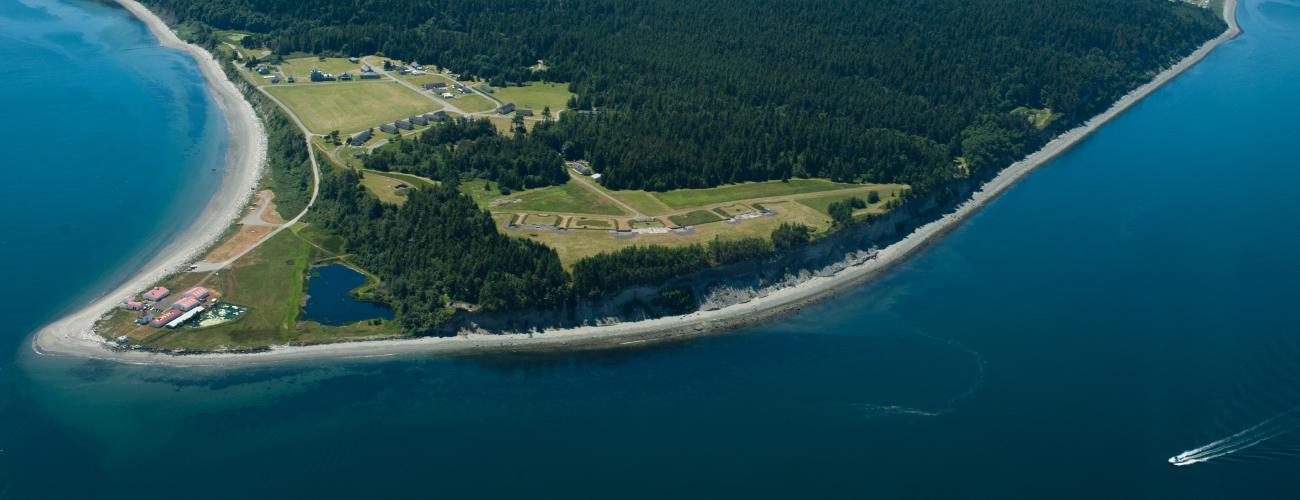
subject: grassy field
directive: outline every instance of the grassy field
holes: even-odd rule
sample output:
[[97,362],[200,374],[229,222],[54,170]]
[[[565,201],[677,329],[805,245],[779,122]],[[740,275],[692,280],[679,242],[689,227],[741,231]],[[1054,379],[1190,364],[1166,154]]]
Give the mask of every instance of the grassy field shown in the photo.
[[712,211],[725,218],[727,218],[753,211],[748,206],[741,204],[735,204],[716,208]]
[[546,214],[526,214],[522,223],[528,225],[554,226],[558,225],[561,219],[559,216]]
[[[406,180],[393,177],[373,171],[365,171],[361,183],[366,189],[377,197],[382,202],[401,205],[406,201],[407,193],[410,189],[417,189],[425,184],[413,184]],[[398,190],[397,186],[404,186]]]
[[[312,69],[318,69],[323,72],[338,75],[345,72],[351,72],[354,78],[358,77],[360,63],[351,63],[345,58],[326,58],[323,62],[317,57],[301,57],[299,58],[287,59],[279,65],[282,72],[287,76],[293,75],[297,83],[310,82],[309,76]],[[348,82],[334,82],[347,84]]]
[[712,222],[716,222],[723,219],[711,211],[701,210],[698,210],[687,213],[668,217],[672,222],[680,226],[692,226]]
[[231,268],[220,273],[206,284],[220,291],[223,301],[247,307],[249,311],[233,322],[202,329],[182,328],[155,330],[159,333],[145,341],[148,345],[164,348],[188,348],[209,349],[221,346],[259,346],[289,341],[305,292],[305,273],[313,248],[290,231],[280,233],[234,264]]
[[683,189],[653,194],[664,204],[674,209],[680,209],[748,199],[783,196],[856,187],[861,185],[837,183],[821,179],[791,179],[787,182],[775,181],[735,184],[703,189]]
[[[599,215],[629,215],[611,201],[572,182],[557,186],[526,190],[507,196],[501,196],[496,190],[488,191],[482,190],[482,181],[462,185],[462,191],[470,195],[482,207],[497,211],[520,211],[549,213],[554,212]],[[512,199],[518,202],[504,202]],[[494,201],[500,204],[492,207]]]
[[[716,237],[725,240],[747,237],[770,237],[771,232],[783,222],[794,222],[806,224],[821,232],[830,227],[830,217],[802,205],[791,202],[770,203],[772,209],[778,212],[777,216],[753,218],[736,224],[718,223],[695,226],[690,234],[643,234],[632,237],[618,237],[605,231],[574,231],[560,232],[526,229],[508,233],[512,236],[531,239],[555,248],[563,265],[568,269],[579,259],[599,253],[613,251],[633,245],[658,245],[677,246],[706,243]],[[663,227],[657,221],[652,227]]]
[[855,211],[855,216],[870,213],[882,213],[886,211],[883,204],[900,195],[907,186],[889,184],[891,185],[874,185],[868,188],[864,188],[846,192],[839,192],[819,197],[800,199],[798,203],[828,214],[828,208],[831,203],[850,199],[856,197],[866,202],[870,191],[876,191],[881,198],[878,202],[869,204],[867,208]]
[[653,219],[649,220],[630,220],[628,224],[629,228],[634,229],[657,228],[661,228],[666,227],[663,222],[657,219]]
[[571,221],[569,226],[570,228],[585,229],[615,229],[615,224],[613,220],[602,218],[578,217],[574,217]]
[[323,134],[333,130],[339,130],[345,135],[414,114],[427,112],[439,108],[437,104],[394,82],[368,82],[362,83],[333,82],[320,84],[310,84],[280,85],[267,88],[270,93],[279,99],[304,121],[311,132]]
[[657,198],[654,193],[636,190],[610,190],[596,184],[602,191],[637,210],[643,214],[653,216],[668,214],[674,211],[674,209],[666,205]]
[[449,102],[466,112],[471,113],[493,110],[499,106],[496,102],[477,94],[472,94],[460,95],[457,92],[457,97]]
[[574,95],[568,91],[568,85],[561,83],[552,83],[530,82],[521,87],[512,86],[506,87],[494,87],[495,91],[493,95],[504,103],[513,103],[519,108],[532,109],[539,118],[544,107],[549,106],[553,114],[560,110],[565,109],[569,98]]

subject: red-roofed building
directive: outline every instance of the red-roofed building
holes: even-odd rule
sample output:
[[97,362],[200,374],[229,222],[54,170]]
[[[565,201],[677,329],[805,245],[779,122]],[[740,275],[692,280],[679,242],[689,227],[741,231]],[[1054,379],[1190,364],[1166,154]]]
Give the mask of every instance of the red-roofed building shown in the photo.
[[172,304],[172,308],[182,311],[188,311],[200,305],[201,301],[189,296],[185,296]]
[[151,326],[159,328],[182,314],[182,312],[175,309],[171,309],[160,315],[155,317],[150,323]]
[[204,287],[200,286],[196,286],[192,288],[185,291],[182,295],[195,298],[200,301],[204,300],[211,294],[210,290]]
[[147,292],[143,296],[144,298],[151,301],[158,301],[167,296],[171,291],[167,288],[163,287],[159,286],[161,287],[156,287]]
[[144,308],[144,303],[139,300],[134,296],[129,296],[124,299],[122,306],[129,310],[139,310]]

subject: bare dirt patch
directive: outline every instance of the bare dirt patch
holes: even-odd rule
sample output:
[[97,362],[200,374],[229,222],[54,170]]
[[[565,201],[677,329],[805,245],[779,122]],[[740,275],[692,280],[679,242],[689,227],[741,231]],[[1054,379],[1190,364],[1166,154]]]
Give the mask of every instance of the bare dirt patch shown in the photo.
[[244,225],[239,227],[236,233],[212,250],[203,258],[201,262],[216,263],[224,262],[244,251],[259,241],[272,231],[275,227],[269,226]]

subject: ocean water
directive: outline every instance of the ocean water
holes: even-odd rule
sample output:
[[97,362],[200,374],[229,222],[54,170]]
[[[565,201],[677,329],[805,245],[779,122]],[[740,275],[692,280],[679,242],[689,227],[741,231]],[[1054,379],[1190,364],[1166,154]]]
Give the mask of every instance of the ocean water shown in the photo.
[[393,315],[391,309],[375,303],[361,301],[349,295],[350,291],[367,283],[365,276],[345,265],[337,263],[313,268],[309,276],[307,292],[309,296],[303,310],[301,318],[327,325],[343,325],[376,318],[391,319]]
[[[940,241],[871,285],[760,327],[671,345],[594,352],[351,359],[236,370],[148,367],[36,357],[25,338],[57,311],[60,294],[33,294],[10,278],[32,268],[58,275],[69,290],[91,290],[104,279],[76,248],[24,254],[5,244],[6,326],[1,341],[13,353],[0,370],[0,498],[72,497],[141,498],[427,497],[610,498],[1295,498],[1300,396],[1300,339],[1295,312],[1300,270],[1299,143],[1294,121],[1300,114],[1300,2],[1247,0],[1239,13],[1246,33],[1051,164],[1043,167]],[[81,190],[81,208],[24,228],[23,240],[86,237],[101,264],[126,265],[141,250],[123,242],[115,257],[98,255],[112,248],[87,234],[98,203],[125,203],[120,193],[103,188],[113,177],[63,176],[64,191],[4,188],[26,211],[58,193]],[[28,140],[71,140],[66,161],[90,172],[129,170],[127,161],[80,145],[99,137],[54,138],[48,131]],[[28,10],[4,7],[0,42],[10,68],[32,45],[14,42],[10,27],[39,23]],[[82,4],[58,3],[139,38],[143,32],[111,11]],[[69,52],[95,49],[97,65],[116,50],[68,35],[50,43]],[[174,58],[162,68],[181,89],[191,81],[192,66]],[[153,96],[124,87],[85,108]],[[160,152],[159,136],[144,133],[124,150]],[[1206,445],[1193,466],[1172,467],[1167,458]],[[21,150],[35,162],[61,166],[40,150]],[[32,62],[33,70],[52,80],[61,72]],[[66,255],[82,274],[59,266]]]

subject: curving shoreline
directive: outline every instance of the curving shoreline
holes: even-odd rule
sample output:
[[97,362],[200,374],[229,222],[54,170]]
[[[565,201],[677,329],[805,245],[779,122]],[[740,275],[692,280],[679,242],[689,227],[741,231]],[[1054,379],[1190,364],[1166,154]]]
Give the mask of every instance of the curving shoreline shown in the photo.
[[253,193],[261,175],[266,156],[266,137],[259,119],[251,106],[242,96],[234,83],[227,79],[219,64],[211,54],[202,48],[183,42],[158,17],[134,0],[116,0],[120,5],[144,23],[163,47],[180,50],[194,59],[207,84],[214,102],[225,116],[230,137],[223,178],[207,207],[184,232],[152,258],[130,278],[105,294],[93,299],[82,308],[44,327],[33,336],[32,345],[35,352],[85,357],[113,359],[105,341],[90,330],[96,321],[117,306],[122,297],[137,293],[183,268],[213,244],[238,217]]
[[[108,344],[88,330],[93,322],[116,303],[117,291],[80,311],[42,329],[33,340],[33,349],[39,354],[65,355],[137,363],[194,366],[223,366],[325,358],[377,357],[404,354],[461,352],[487,350],[564,349],[595,348],[682,338],[726,331],[783,314],[870,280],[954,227],[1034,169],[1055,158],[1112,119],[1201,60],[1216,47],[1241,33],[1235,19],[1238,0],[1225,0],[1224,14],[1229,29],[1113,104],[1111,108],[1049,142],[1043,148],[1002,170],[954,211],[920,227],[900,241],[881,250],[875,258],[827,277],[816,277],[795,286],[770,291],[755,300],[712,311],[612,325],[549,330],[538,334],[473,334],[461,337],[383,340],[303,346],[283,346],[257,353],[213,353],[181,356],[137,351],[109,349]],[[232,125],[232,138],[240,117],[232,115],[231,108],[252,110],[205,50],[182,42],[154,15],[134,0],[117,0],[147,24],[164,45],[183,49],[197,59],[215,94],[222,94],[226,86],[238,105],[221,105]],[[177,262],[169,268],[152,262],[145,269],[170,270],[185,264],[190,256],[169,247],[154,261]],[[207,220],[221,202],[216,198],[200,220]],[[139,278],[123,286],[132,291],[143,287]],[[251,115],[259,138],[263,137],[255,115]],[[246,198],[237,195],[236,210]],[[236,158],[233,138],[230,158]],[[224,195],[227,183],[224,179],[220,196]],[[260,168],[251,168],[248,173],[257,174]],[[265,157],[264,137],[260,149]],[[208,73],[209,63],[216,74]],[[197,222],[191,230],[204,225]]]

